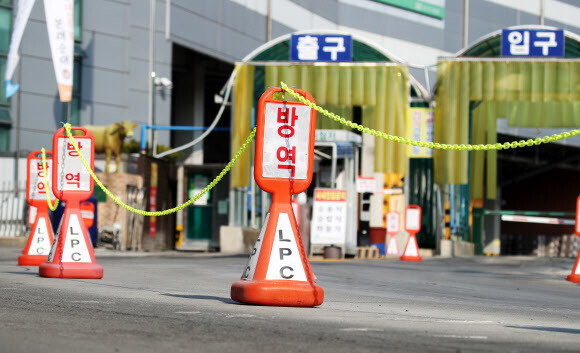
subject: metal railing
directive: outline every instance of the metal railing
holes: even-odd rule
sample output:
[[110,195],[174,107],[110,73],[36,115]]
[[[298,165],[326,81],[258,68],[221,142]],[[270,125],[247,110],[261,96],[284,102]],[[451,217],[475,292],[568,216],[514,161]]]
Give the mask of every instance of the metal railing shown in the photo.
[[27,236],[28,223],[27,221],[28,215],[28,208],[25,194],[26,190],[24,181],[17,185],[12,181],[4,181],[0,183],[0,237]]

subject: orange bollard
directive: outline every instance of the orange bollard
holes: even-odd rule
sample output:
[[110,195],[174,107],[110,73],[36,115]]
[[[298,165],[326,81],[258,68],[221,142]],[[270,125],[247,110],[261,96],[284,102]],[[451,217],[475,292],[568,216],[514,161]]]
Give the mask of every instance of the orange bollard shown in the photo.
[[387,248],[386,253],[387,256],[399,256],[399,251],[397,243],[396,236],[399,232],[400,228],[400,216],[398,212],[389,212],[386,216],[387,233],[390,237]]
[[[62,200],[66,202],[64,214],[56,237],[46,263],[40,264],[39,271],[40,276],[54,278],[71,278],[98,279],[103,277],[103,268],[96,263],[88,232],[81,214],[80,202],[89,198],[93,192],[93,180],[89,173],[84,166],[72,144],[64,133],[64,128],[60,128],[53,137],[53,180],[52,184],[53,192]],[[84,132],[84,136],[75,137],[78,147],[92,169],[94,168],[94,138],[91,132],[84,128],[75,127],[71,129]]]
[[571,274],[567,276],[567,280],[574,283],[580,283],[580,251],[579,253],[574,266]]
[[419,255],[418,250],[418,246],[415,234],[411,233],[409,236],[403,255],[400,258],[400,260],[405,261],[422,261],[422,257]]
[[[36,216],[31,228],[30,234],[26,245],[18,259],[19,266],[38,266],[46,261],[54,239],[53,234],[52,226],[49,218],[45,184],[42,164],[41,151],[32,151],[27,158],[27,182],[26,193],[27,201],[31,207],[36,207]],[[51,202],[55,202],[55,198],[50,186],[52,178],[48,178],[48,191],[50,195]],[[46,165],[47,173],[52,171],[52,160],[47,160]],[[47,151],[45,156],[52,158],[52,153]]]
[[419,254],[419,249],[418,244],[416,238],[416,233],[420,231],[421,227],[421,208],[416,205],[408,205],[406,209],[405,216],[405,229],[409,234],[409,236],[403,255],[399,258],[403,261],[422,261],[422,258]]
[[[313,307],[323,303],[324,290],[316,284],[300,235],[291,203],[291,196],[307,189],[312,179],[313,155],[316,111],[301,103],[273,100],[274,92],[284,92],[279,88],[273,88],[266,91],[260,99],[257,118],[256,153],[254,174],[256,182],[262,190],[272,193],[272,203],[264,224],[240,280],[234,283],[231,288],[231,297],[234,301],[260,305]],[[312,96],[303,90],[294,90],[313,102]]]
[[[571,274],[567,276],[567,280],[574,283],[580,283],[580,251],[579,253],[574,266]],[[576,219],[575,230],[576,235],[580,236],[580,195],[577,199]]]

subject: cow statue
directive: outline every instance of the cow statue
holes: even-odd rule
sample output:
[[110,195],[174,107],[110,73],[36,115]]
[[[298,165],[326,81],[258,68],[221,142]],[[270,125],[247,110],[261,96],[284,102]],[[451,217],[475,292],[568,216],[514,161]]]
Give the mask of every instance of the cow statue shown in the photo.
[[120,123],[118,122],[105,126],[84,125],[83,127],[89,130],[94,135],[95,147],[95,153],[99,153],[106,152],[106,163],[105,172],[109,174],[109,166],[111,158],[111,154],[115,154],[116,164],[116,171],[120,173],[120,155],[123,142],[126,137],[133,137],[133,129],[138,126],[128,121],[124,121]]

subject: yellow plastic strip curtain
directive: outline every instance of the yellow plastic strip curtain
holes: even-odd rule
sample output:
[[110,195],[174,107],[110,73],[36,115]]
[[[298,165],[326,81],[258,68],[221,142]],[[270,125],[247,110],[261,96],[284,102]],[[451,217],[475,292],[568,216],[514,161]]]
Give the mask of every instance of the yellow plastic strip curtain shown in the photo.
[[[265,86],[279,86],[281,80],[290,86],[305,89],[311,93],[319,105],[323,106],[330,111],[349,120],[353,119],[353,106],[361,106],[363,125],[401,136],[405,136],[406,130],[406,114],[408,98],[408,72],[406,67],[400,66],[387,66],[379,65],[375,66],[303,65],[266,65],[265,70],[266,74]],[[375,138],[375,171],[387,173],[405,173],[407,166],[407,147],[379,138]],[[317,129],[346,129],[342,125],[325,117],[319,116],[317,122]]]
[[[484,102],[473,111],[471,143],[497,143],[497,118],[507,118],[508,126],[531,127],[567,127],[571,128],[580,126],[580,60],[571,59],[538,61],[514,60],[472,60],[443,59],[438,62],[435,122],[435,138],[436,142],[462,144],[469,143],[469,102]],[[495,198],[496,190],[497,161],[495,152],[472,152],[471,191],[473,198],[483,198],[484,184],[487,198]],[[439,183],[467,184],[467,152],[435,150],[434,154],[435,172],[435,181]],[[485,183],[483,173],[487,175]]]
[[[254,67],[246,65],[237,65],[235,69],[236,73],[234,91],[234,124],[233,137],[231,145],[232,157],[236,154],[243,143],[251,131],[251,117],[253,102],[254,78]],[[251,153],[246,152],[240,156],[237,163],[231,168],[231,188],[249,186],[249,173],[251,157]]]

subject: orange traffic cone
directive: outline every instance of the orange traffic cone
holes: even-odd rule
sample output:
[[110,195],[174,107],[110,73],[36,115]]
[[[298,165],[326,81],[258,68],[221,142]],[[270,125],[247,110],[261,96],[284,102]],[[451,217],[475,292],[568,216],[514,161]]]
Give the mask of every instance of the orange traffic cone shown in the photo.
[[399,251],[396,238],[394,235],[390,235],[390,237],[387,248],[386,255],[394,256],[398,256],[399,255]]
[[574,266],[571,274],[567,276],[567,280],[574,283],[580,283],[580,251],[579,253]]
[[[31,208],[36,210],[36,214],[34,220],[27,243],[18,260],[19,266],[38,266],[46,261],[51,247],[53,243],[53,232],[48,213],[47,194],[52,203],[55,201],[55,195],[51,192],[50,181],[46,186],[44,182],[44,169],[42,161],[42,151],[37,150],[30,153],[27,159],[27,174],[26,197],[27,201]],[[52,159],[46,161],[46,171],[52,173]],[[51,151],[46,151],[46,156],[52,157]]]
[[[93,192],[93,180],[80,161],[79,155],[64,133],[64,128],[60,128],[53,137],[53,179],[52,188],[54,193],[61,200],[65,201],[66,205],[59,229],[47,260],[39,268],[40,277],[61,278],[99,279],[103,277],[103,268],[96,263],[88,232],[81,214],[80,202],[89,198]],[[85,136],[77,136],[75,139],[80,152],[88,162],[90,168],[94,170],[94,137],[87,129],[73,126],[72,130],[81,130]]]
[[407,243],[403,254],[400,258],[403,261],[422,261],[422,257],[419,255],[418,250],[418,246],[415,234],[414,233],[410,233],[409,238]]
[[38,266],[46,261],[54,238],[51,224],[48,213],[48,207],[45,201],[44,205],[39,204],[37,208],[37,213],[35,221],[31,229],[27,243],[23,251],[23,255],[19,256],[18,263],[21,266]]
[[231,298],[235,301],[261,305],[310,307],[322,304],[324,296],[324,290],[315,283],[314,276],[311,270],[296,223],[289,199],[287,203],[279,203],[274,201],[242,275],[241,279],[233,284],[231,288]]
[[103,277],[103,268],[97,264],[93,252],[86,227],[82,219],[78,202],[74,206],[74,201],[68,201],[63,217],[61,221],[61,225],[54,242],[46,263],[40,264],[39,273],[40,277],[61,278],[70,278],[99,279]]

